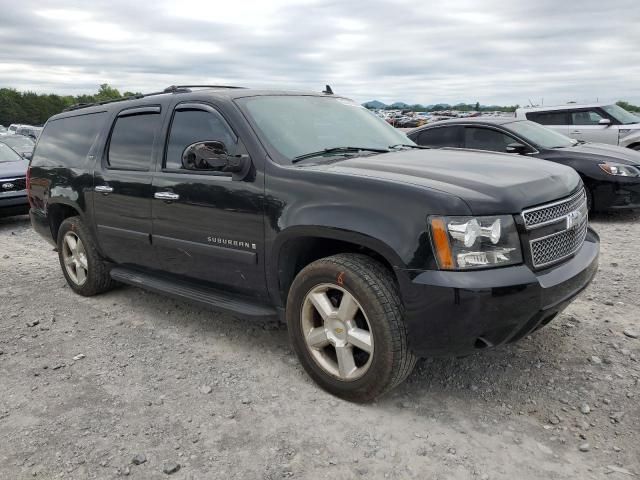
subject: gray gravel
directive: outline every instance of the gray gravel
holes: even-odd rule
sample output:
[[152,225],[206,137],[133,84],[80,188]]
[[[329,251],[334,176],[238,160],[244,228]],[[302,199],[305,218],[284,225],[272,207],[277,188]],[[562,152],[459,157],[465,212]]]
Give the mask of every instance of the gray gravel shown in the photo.
[[193,479],[324,479],[380,478],[399,479],[627,479],[640,477],[640,340],[636,337],[640,324],[640,214],[596,215],[593,224],[602,236],[601,269],[594,283],[553,324],[518,343],[461,359],[423,359],[405,384],[373,405],[353,405],[324,394],[306,376],[288,346],[285,328],[273,322],[241,320],[133,288],[121,288],[96,298],[80,298],[67,288],[52,248],[32,232],[25,216],[0,221],[0,478],[84,479],[88,478]]

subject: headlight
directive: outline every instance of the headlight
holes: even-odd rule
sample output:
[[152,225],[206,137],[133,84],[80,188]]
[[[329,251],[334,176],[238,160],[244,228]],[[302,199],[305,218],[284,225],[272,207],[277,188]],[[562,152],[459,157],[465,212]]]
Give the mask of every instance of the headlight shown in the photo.
[[462,270],[478,268],[484,268],[517,264],[523,262],[518,233],[512,215],[479,217],[461,216],[449,217],[433,216],[429,218],[431,233],[432,244],[439,268],[446,270]]
[[600,168],[609,175],[631,177],[640,177],[640,170],[633,166],[606,162],[608,163],[599,164]]
[[633,132],[635,130],[629,129],[619,129],[619,139],[621,139],[627,136]]

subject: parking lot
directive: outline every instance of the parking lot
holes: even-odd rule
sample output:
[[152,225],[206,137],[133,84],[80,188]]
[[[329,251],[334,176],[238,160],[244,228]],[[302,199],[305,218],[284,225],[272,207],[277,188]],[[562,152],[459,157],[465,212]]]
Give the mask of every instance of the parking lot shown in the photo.
[[637,241],[640,237],[640,213],[595,215],[592,223],[602,238],[600,270],[593,284],[551,325],[518,343],[461,359],[430,359],[421,361],[406,383],[372,405],[357,405],[338,400],[319,390],[302,370],[288,345],[286,328],[274,323],[241,320],[133,288],[122,288],[94,298],[78,297],[65,284],[55,251],[31,230],[27,217],[0,219],[0,457],[0,478],[167,478],[274,479],[278,478],[505,479],[622,479],[640,477],[640,338],[640,263]]

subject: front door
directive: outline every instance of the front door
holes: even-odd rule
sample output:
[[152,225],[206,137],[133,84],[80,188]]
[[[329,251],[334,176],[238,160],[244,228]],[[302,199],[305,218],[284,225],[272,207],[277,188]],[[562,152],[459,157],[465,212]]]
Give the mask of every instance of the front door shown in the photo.
[[596,143],[601,143],[618,145],[618,129],[610,124],[602,126],[599,122],[604,119],[608,119],[612,122],[604,113],[598,109],[582,109],[580,110],[571,110],[570,115],[572,124],[570,128],[569,136],[576,139]]
[[152,239],[155,251],[163,270],[187,280],[203,282],[238,293],[261,297],[267,296],[264,272],[263,237],[263,200],[264,186],[262,176],[250,175],[242,180],[235,180],[221,168],[201,171],[183,168],[182,157],[186,148],[197,142],[222,142],[231,155],[246,154],[242,141],[217,109],[211,105],[202,103],[184,103],[176,105],[168,130],[163,162],[154,176],[152,208],[153,230]]
[[152,169],[154,149],[160,133],[161,121],[160,106],[125,109],[115,118],[103,157],[96,164],[94,175],[94,215],[100,248],[109,259],[117,263],[145,267],[155,267],[155,256],[150,244],[151,227]]

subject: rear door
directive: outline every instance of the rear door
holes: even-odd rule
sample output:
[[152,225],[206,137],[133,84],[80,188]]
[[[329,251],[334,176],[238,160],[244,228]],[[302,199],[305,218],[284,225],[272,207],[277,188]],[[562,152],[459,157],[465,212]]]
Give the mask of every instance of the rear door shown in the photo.
[[162,116],[160,106],[139,107],[122,110],[114,120],[101,161],[96,163],[94,178],[94,214],[99,244],[104,254],[114,262],[136,266],[154,268],[156,263],[150,240],[151,231],[152,165],[158,146]]
[[568,110],[559,110],[558,111],[538,112],[527,112],[526,115],[527,120],[528,120],[541,124],[558,132],[566,136],[569,136],[570,122]]
[[[597,143],[602,143],[618,145],[618,129],[612,126],[614,121],[598,108],[590,108],[588,109],[578,109],[570,111],[571,126],[569,136],[576,139]],[[609,119],[611,123],[608,125],[602,125],[598,123],[604,119]]]
[[235,180],[222,169],[201,171],[183,168],[182,155],[187,147],[198,142],[222,142],[231,155],[247,155],[242,140],[221,112],[220,105],[190,102],[178,104],[175,108],[167,131],[164,157],[153,179],[153,245],[163,270],[187,280],[202,282],[259,298],[267,296],[264,272],[263,242],[264,238],[263,215],[264,181],[261,175],[250,175],[242,180]]

